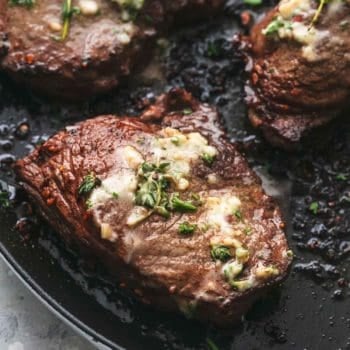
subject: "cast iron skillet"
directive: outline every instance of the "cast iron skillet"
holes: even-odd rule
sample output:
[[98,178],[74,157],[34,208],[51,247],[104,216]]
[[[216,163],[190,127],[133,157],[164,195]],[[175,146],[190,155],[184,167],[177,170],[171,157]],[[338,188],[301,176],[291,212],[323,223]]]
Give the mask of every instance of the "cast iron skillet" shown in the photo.
[[[206,23],[178,33],[170,40],[171,44],[166,54],[159,52],[159,66],[163,67],[163,78],[154,73],[141,76],[116,93],[76,106],[62,106],[38,99],[14,86],[4,77],[0,77],[0,185],[12,198],[10,208],[0,210],[0,251],[3,258],[32,291],[53,311],[96,344],[115,349],[208,349],[208,339],[220,349],[350,349],[350,311],[348,273],[350,242],[350,125],[345,117],[335,125],[327,147],[319,150],[319,140],[312,140],[313,146],[300,153],[292,155],[273,149],[251,130],[246,121],[242,95],[244,78],[243,64],[232,48],[231,41],[233,34],[239,30],[239,14],[246,8],[234,1],[229,4],[224,16],[211,23]],[[114,283],[105,278],[103,270],[94,272],[71,251],[64,247],[55,233],[38,219],[26,201],[25,195],[17,187],[11,168],[13,160],[27,154],[34,146],[67,124],[103,113],[136,114],[159,94],[171,86],[183,86],[201,100],[218,106],[232,141],[238,142],[263,180],[264,186],[270,194],[275,196],[281,205],[288,224],[287,231],[289,242],[296,255],[291,273],[286,282],[255,305],[251,311],[236,328],[223,331],[185,319],[181,316],[159,312],[138,303],[117,289]]]

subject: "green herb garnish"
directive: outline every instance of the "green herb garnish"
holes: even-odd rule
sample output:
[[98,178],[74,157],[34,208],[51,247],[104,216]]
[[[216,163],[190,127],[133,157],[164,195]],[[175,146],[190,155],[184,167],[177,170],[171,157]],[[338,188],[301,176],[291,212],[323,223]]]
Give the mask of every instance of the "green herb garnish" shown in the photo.
[[255,6],[261,5],[262,4],[262,0],[243,0],[244,4]]
[[233,213],[233,214],[236,218],[237,219],[240,221],[242,221],[243,217],[242,212],[238,209],[236,209]]
[[89,194],[94,188],[101,185],[101,181],[99,178],[98,179],[94,173],[90,173],[83,178],[83,180],[78,189],[78,195],[81,196]]
[[343,173],[340,173],[336,175],[336,180],[343,181],[347,181],[348,179],[348,175]]
[[207,338],[206,341],[208,348],[208,350],[219,350],[218,346],[209,338]]
[[215,156],[210,155],[206,153],[204,153],[201,157],[204,162],[209,166],[211,166],[213,164],[215,157]]
[[232,256],[229,248],[225,246],[219,245],[215,246],[213,246],[210,253],[213,260],[219,260],[223,262],[224,262],[230,259]]
[[171,197],[170,206],[172,210],[180,212],[193,212],[197,210],[197,208],[192,202],[188,201],[181,200],[178,196],[178,194],[173,194]]
[[190,108],[188,107],[183,109],[183,114],[185,115],[189,115],[193,113],[193,110]]
[[30,8],[31,7],[35,4],[35,0],[9,0],[9,4],[15,6],[22,6]]
[[220,47],[213,42],[209,42],[207,46],[207,53],[209,57],[214,58],[219,56],[220,54]]
[[112,196],[114,199],[118,199],[119,198],[119,194],[116,192],[112,192]]
[[271,35],[278,34],[278,31],[283,28],[288,29],[290,29],[292,24],[290,21],[287,21],[280,17],[277,17],[268,24],[267,27],[261,32],[265,35]]
[[61,15],[62,17],[63,22],[63,26],[60,39],[62,40],[62,41],[66,39],[69,33],[70,26],[71,22],[71,20],[74,14],[79,14],[81,10],[77,7],[73,7],[72,4],[72,0],[64,0],[63,2]]
[[187,221],[184,222],[179,224],[178,231],[181,235],[186,235],[193,234],[197,228],[197,225],[195,224],[191,224]]
[[246,226],[243,230],[243,232],[247,235],[251,235],[252,233],[252,228],[250,226]]
[[318,212],[319,206],[318,202],[312,202],[309,207],[309,209],[315,216]]
[[93,207],[93,203],[89,198],[85,203],[87,209],[91,209]]
[[141,10],[144,5],[144,0],[112,0],[119,4],[123,11],[122,14],[122,19],[125,21],[131,21],[135,20],[138,15],[139,11]]
[[0,208],[9,208],[10,206],[10,204],[9,195],[7,191],[0,191]]
[[197,206],[190,201],[181,200],[178,193],[168,194],[170,188],[172,176],[168,172],[170,163],[165,162],[157,164],[146,162],[140,166],[138,173],[139,174],[138,183],[138,187],[135,196],[135,204],[149,209],[149,213],[145,218],[149,216],[153,213],[156,213],[166,218],[170,217],[170,212],[193,212],[197,210]]
[[320,16],[325,5],[329,3],[329,2],[333,0],[319,0],[319,4],[315,14],[311,22],[310,27],[312,27],[318,20]]

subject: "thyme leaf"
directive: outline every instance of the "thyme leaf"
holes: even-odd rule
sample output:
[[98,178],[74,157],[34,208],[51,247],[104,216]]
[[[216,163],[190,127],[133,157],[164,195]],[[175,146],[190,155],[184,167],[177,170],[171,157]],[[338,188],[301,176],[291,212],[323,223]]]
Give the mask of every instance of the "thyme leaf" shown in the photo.
[[94,188],[100,185],[101,185],[101,181],[99,178],[98,179],[94,173],[90,173],[83,178],[83,180],[78,189],[78,195],[81,196],[89,194]]
[[186,235],[193,234],[197,228],[197,225],[195,224],[191,224],[187,221],[180,223],[178,228],[178,232],[182,235]]
[[213,260],[219,260],[223,262],[224,262],[230,259],[232,256],[229,248],[225,246],[221,245],[217,245],[213,246],[210,253]]

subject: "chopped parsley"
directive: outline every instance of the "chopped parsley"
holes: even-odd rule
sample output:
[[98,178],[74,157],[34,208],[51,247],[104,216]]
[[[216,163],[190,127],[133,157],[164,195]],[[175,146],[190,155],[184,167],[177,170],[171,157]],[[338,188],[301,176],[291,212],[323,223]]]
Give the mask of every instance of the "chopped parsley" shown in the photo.
[[223,262],[224,262],[230,259],[232,256],[229,248],[225,246],[221,245],[215,245],[217,246],[213,246],[210,253],[213,260],[219,260]]
[[191,224],[187,221],[180,223],[178,228],[178,232],[182,235],[189,235],[194,233],[197,228],[197,225],[195,224]]
[[116,192],[112,192],[112,196],[114,199],[118,199],[119,198],[119,194]]
[[86,175],[83,179],[83,180],[78,189],[78,195],[81,196],[89,194],[94,188],[101,185],[101,180],[98,178],[97,178],[95,174],[91,172],[90,174]]

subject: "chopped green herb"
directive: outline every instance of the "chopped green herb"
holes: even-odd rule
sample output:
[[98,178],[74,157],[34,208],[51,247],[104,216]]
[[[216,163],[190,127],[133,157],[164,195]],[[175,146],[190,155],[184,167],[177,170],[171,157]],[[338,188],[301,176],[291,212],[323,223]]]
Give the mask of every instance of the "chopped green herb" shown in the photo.
[[206,341],[207,342],[208,350],[219,350],[218,346],[209,338],[207,338]]
[[232,256],[229,248],[225,246],[219,245],[215,246],[213,246],[210,253],[213,260],[219,260],[223,262],[224,262],[230,259]]
[[10,207],[9,195],[7,191],[0,191],[0,208],[6,208]]
[[179,198],[177,194],[174,194],[171,199],[171,203],[170,204],[171,208],[175,211],[182,212],[193,212],[197,210],[197,207],[189,201],[184,201]]
[[219,56],[220,54],[220,47],[212,41],[208,43],[207,49],[207,53],[209,57],[214,58]]
[[35,4],[35,0],[9,0],[9,4],[11,5],[18,6],[22,6],[30,8],[31,7]]
[[210,229],[211,225],[207,223],[204,224],[200,226],[200,231],[204,233],[208,231]]
[[170,163],[164,162],[157,165],[153,163],[144,162],[140,167],[138,172],[139,176],[138,181],[138,187],[135,196],[135,204],[149,209],[148,215],[145,218],[150,216],[153,213],[157,213],[166,218],[170,217],[170,212],[192,212],[197,210],[196,205],[190,201],[185,201],[179,198],[179,193],[174,193],[170,194],[166,191],[170,188],[171,183],[169,179],[171,175],[167,173]]
[[94,188],[101,185],[101,181],[99,178],[98,179],[94,173],[90,173],[83,178],[83,180],[78,189],[78,195],[80,196],[89,194]]
[[93,203],[90,199],[86,201],[85,204],[87,209],[91,209],[93,207]]
[[233,213],[234,216],[240,221],[242,221],[243,217],[242,212],[238,209],[236,209]]
[[246,235],[251,235],[252,233],[252,228],[250,226],[246,226],[243,231]]
[[173,136],[172,138],[171,136],[171,141],[174,145],[178,146],[180,142],[180,141],[179,137],[175,136]]
[[112,196],[114,199],[118,199],[119,198],[119,194],[116,192],[112,192]]
[[193,113],[193,110],[192,109],[188,107],[189,108],[184,108],[183,111],[184,116],[185,115],[189,115]]
[[269,25],[261,32],[265,35],[272,35],[277,34],[279,30],[283,28],[288,29],[290,29],[292,23],[281,18],[282,17],[277,17],[269,23]]
[[187,221],[186,221],[179,224],[178,232],[183,235],[186,235],[193,234],[197,228],[197,225],[195,224],[191,224]]
[[211,166],[213,164],[215,157],[215,156],[210,155],[206,153],[204,153],[201,157],[204,162],[209,166]]
[[125,21],[131,21],[135,20],[139,13],[139,12],[144,5],[144,0],[112,0],[118,3],[121,7],[123,11],[122,14],[122,19]]
[[341,174],[337,174],[336,179],[337,180],[343,181],[347,181],[348,179],[348,175],[343,173],[339,173]]
[[319,206],[318,202],[312,202],[309,207],[309,209],[315,216],[318,212]]
[[202,205],[203,203],[203,202],[199,194],[197,193],[191,193],[190,199],[191,197],[191,203],[195,206],[197,207]]
[[243,0],[244,4],[255,6],[261,5],[262,4],[262,0]]

